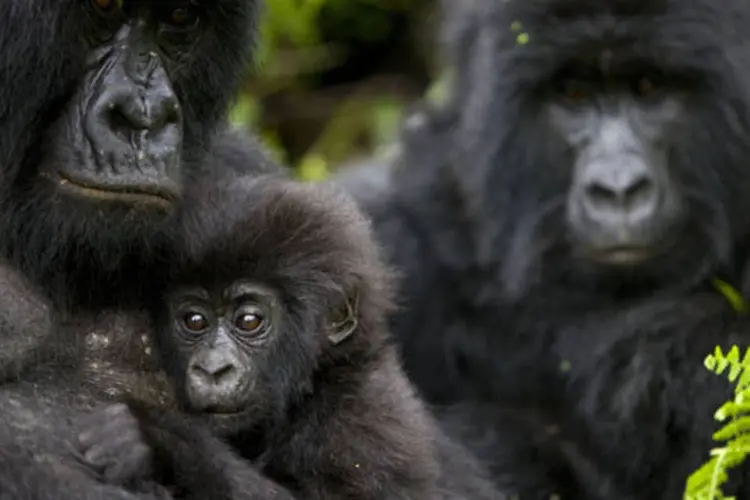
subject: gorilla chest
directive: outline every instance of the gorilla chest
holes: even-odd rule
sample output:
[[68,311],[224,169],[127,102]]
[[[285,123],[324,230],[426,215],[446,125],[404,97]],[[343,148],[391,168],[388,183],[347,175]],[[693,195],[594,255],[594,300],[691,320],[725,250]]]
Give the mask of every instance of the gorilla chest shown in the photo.
[[59,352],[64,353],[64,359],[57,358],[54,364],[73,373],[76,380],[87,395],[92,394],[98,399],[103,398],[118,399],[126,395],[160,405],[166,404],[171,391],[170,386],[161,368],[153,342],[152,328],[147,312],[136,310],[106,310],[77,312],[62,319],[59,339],[66,345],[59,345]]

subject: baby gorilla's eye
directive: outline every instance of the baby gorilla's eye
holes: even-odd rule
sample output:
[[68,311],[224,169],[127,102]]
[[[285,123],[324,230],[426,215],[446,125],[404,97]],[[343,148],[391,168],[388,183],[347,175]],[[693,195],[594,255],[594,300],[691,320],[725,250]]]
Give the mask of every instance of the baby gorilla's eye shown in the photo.
[[92,5],[94,6],[96,10],[104,14],[111,14],[117,12],[122,9],[124,0],[91,0]]
[[183,319],[184,326],[188,331],[195,332],[200,332],[204,330],[208,327],[208,320],[203,314],[195,312],[190,312],[185,315]]
[[241,331],[248,333],[253,333],[260,329],[263,325],[263,318],[259,313],[244,312],[235,317],[235,326]]

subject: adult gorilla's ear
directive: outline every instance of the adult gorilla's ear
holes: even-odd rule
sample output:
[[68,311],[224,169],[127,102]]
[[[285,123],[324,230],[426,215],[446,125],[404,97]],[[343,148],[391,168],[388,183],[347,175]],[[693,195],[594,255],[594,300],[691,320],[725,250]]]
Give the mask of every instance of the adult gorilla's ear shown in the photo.
[[358,326],[358,316],[359,294],[357,290],[353,293],[346,294],[343,303],[333,309],[329,319],[327,336],[330,342],[334,345],[338,345],[352,335]]

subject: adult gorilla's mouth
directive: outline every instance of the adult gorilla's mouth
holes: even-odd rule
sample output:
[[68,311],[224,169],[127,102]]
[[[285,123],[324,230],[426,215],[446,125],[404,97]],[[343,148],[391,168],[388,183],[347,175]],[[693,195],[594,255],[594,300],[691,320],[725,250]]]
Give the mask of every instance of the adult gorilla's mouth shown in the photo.
[[58,170],[55,179],[60,188],[79,196],[91,199],[107,201],[115,201],[127,204],[138,205],[153,205],[168,209],[172,208],[179,198],[177,189],[166,189],[162,184],[150,186],[146,185],[136,187],[131,184],[120,186],[113,185],[103,186],[76,180]]
[[643,263],[653,258],[658,253],[653,246],[614,246],[612,247],[602,248],[587,252],[589,258],[596,263],[617,266],[635,266]]

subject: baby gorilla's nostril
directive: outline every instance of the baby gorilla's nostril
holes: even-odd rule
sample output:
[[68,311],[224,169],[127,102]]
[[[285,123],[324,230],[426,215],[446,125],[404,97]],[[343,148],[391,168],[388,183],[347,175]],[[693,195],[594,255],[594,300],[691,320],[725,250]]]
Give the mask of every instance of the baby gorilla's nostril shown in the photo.
[[230,363],[214,364],[209,363],[205,364],[197,363],[192,368],[193,374],[200,379],[209,384],[219,384],[232,377],[236,370],[234,365]]
[[233,375],[235,369],[233,365],[227,365],[222,367],[210,374],[215,382],[219,382]]

